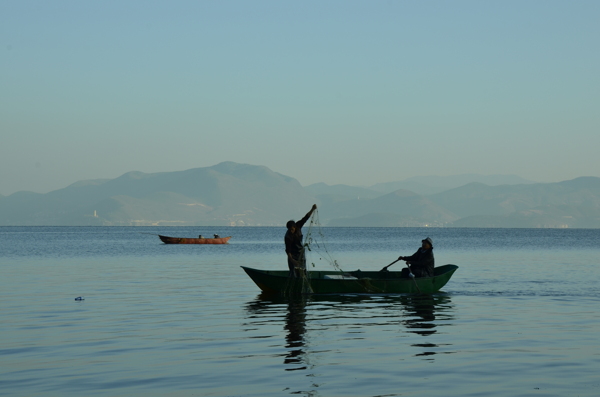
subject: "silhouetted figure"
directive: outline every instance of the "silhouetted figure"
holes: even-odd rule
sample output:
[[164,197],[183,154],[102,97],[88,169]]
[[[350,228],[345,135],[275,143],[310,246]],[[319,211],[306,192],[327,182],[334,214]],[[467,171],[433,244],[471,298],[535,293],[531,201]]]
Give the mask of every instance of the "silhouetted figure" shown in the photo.
[[305,272],[306,266],[303,243],[303,237],[301,229],[306,222],[317,208],[316,204],[314,204],[311,209],[300,221],[296,222],[292,220],[288,221],[286,225],[287,229],[284,239],[286,252],[288,260],[288,265],[291,277],[300,277]]
[[410,271],[416,277],[433,277],[434,273],[434,265],[433,246],[431,238],[428,237],[422,241],[422,246],[411,256],[405,257],[401,256],[397,259],[406,261],[406,262],[410,269],[406,268],[402,270],[402,276],[409,277]]

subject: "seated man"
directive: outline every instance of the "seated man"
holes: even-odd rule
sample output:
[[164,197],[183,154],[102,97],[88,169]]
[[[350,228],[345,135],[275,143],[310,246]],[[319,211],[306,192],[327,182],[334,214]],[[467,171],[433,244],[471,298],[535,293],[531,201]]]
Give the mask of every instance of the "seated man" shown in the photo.
[[431,238],[428,237],[422,241],[422,246],[411,256],[406,257],[401,255],[397,260],[404,260],[409,266],[410,270],[406,268],[402,270],[402,277],[408,277],[410,272],[416,277],[433,277],[434,273],[434,264],[433,247]]

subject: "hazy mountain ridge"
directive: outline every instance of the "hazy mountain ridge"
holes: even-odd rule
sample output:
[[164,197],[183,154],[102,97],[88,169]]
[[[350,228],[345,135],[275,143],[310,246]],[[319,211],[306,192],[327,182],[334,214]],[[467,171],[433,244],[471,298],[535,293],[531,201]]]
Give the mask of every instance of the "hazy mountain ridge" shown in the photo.
[[139,172],[130,172],[112,180],[99,183],[75,183],[65,188],[45,194],[19,192],[7,197],[0,203],[0,224],[5,225],[277,225],[306,212],[314,200],[295,179],[274,172],[265,167],[225,162],[215,166],[175,172],[147,174]]
[[[455,219],[445,222],[441,226],[458,227],[521,227],[536,228],[540,227],[559,228],[571,227],[580,228],[600,228],[600,178],[592,177],[583,177],[557,183],[490,186],[475,182],[427,197],[430,201],[446,211],[446,215],[454,215]],[[378,222],[380,215],[379,211],[374,211],[368,215],[362,214],[354,218],[346,219],[332,219],[331,225],[340,225],[370,226]],[[397,218],[396,222],[397,226],[407,226],[421,220],[420,226],[438,226],[444,221],[430,214],[426,218],[418,217],[415,211],[413,217],[404,219]],[[363,204],[377,208],[375,200]]]
[[398,215],[395,222],[398,226],[404,226],[405,221],[411,224],[420,221],[422,225],[434,225],[441,226],[459,218],[450,212],[434,203],[430,199],[407,190],[400,190],[372,199],[363,200],[355,199],[323,206],[321,213],[329,219],[332,226],[357,226],[352,222],[357,221],[362,225],[378,224],[372,218],[380,218],[382,213]]
[[507,227],[511,225],[515,227],[600,227],[600,178],[590,177],[583,177],[572,180],[556,183],[521,185],[488,186],[483,184],[474,183],[434,195],[430,197],[434,202],[458,215],[461,219],[455,222],[454,226]]
[[[423,226],[484,227],[600,227],[600,177],[583,177],[557,183],[526,183],[516,176],[491,176],[490,180],[498,182],[509,180],[523,182],[518,184],[490,185],[475,181],[426,196],[403,188],[384,194],[384,184],[372,185],[379,189],[341,185],[314,184],[303,188],[296,179],[274,172],[267,167],[225,162],[213,166],[182,171],[154,173],[130,172],[111,180],[100,179],[76,182],[64,188],[45,194],[18,192],[8,196],[0,196],[0,225],[188,225],[209,226],[232,225],[284,225],[287,220],[301,218],[315,201],[319,205],[320,221],[329,226],[384,226],[407,227]],[[450,185],[469,179],[468,175],[450,177],[446,183],[443,177],[417,178],[409,183],[422,180],[438,187],[418,182],[422,190],[435,190],[442,184]],[[486,181],[485,176],[470,177]]]
[[389,193],[401,189],[409,190],[419,194],[428,195],[434,194],[475,182],[479,183],[483,183],[490,186],[505,185],[532,184],[537,182],[530,181],[515,175],[500,175],[460,174],[462,175],[443,176],[429,176],[413,177],[400,181],[380,183],[370,186],[369,189],[384,193]]

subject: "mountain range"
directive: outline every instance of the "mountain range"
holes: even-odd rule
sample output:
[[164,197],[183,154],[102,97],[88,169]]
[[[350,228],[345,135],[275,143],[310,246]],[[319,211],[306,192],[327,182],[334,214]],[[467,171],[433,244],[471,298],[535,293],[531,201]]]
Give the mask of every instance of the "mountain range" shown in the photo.
[[225,162],[212,166],[175,172],[153,173],[130,172],[114,179],[81,181],[64,188],[44,194],[18,192],[8,196],[0,196],[0,225],[122,225],[243,226],[280,226],[290,219],[298,219],[308,211],[313,203],[318,203],[321,222],[328,226],[441,227],[497,227],[600,228],[600,177],[586,177],[555,183],[536,183],[511,175],[463,175],[447,177],[423,177],[365,187],[319,183],[304,187],[294,178],[280,174],[262,166]]

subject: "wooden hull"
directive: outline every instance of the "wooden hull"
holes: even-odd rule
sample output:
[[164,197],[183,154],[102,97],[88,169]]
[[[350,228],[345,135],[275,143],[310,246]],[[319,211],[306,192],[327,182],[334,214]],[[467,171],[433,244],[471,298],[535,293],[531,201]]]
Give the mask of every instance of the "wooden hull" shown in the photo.
[[231,236],[219,238],[185,238],[171,237],[159,235],[159,238],[166,244],[227,244]]
[[358,271],[343,273],[332,271],[312,271],[308,272],[307,278],[290,278],[287,270],[272,271],[254,269],[241,266],[262,291],[269,293],[278,293],[282,294],[299,293],[329,294],[348,293],[433,293],[439,291],[449,280],[458,267],[450,264],[434,268],[435,273],[433,277],[415,278],[400,278],[401,272]]

